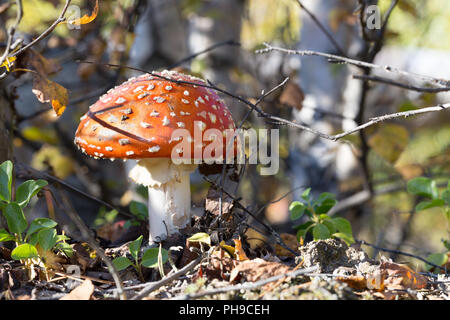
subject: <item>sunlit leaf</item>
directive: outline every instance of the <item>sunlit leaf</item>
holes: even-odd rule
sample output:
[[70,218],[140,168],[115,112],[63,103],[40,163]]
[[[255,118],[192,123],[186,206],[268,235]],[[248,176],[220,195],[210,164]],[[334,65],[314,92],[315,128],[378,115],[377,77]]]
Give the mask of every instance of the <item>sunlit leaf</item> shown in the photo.
[[40,102],[45,103],[50,103],[57,116],[61,116],[65,109],[68,103],[68,96],[67,89],[57,83],[50,80],[44,76],[39,74],[35,74],[33,78],[33,87],[32,91]]
[[11,252],[11,257],[15,260],[20,260],[34,258],[38,257],[38,252],[35,246],[26,243],[18,246]]
[[91,22],[97,17],[99,9],[98,0],[96,0],[96,4],[93,11],[91,15],[87,15],[87,14],[82,17],[78,19],[67,21],[63,22],[65,23],[73,25],[80,25],[87,24]]

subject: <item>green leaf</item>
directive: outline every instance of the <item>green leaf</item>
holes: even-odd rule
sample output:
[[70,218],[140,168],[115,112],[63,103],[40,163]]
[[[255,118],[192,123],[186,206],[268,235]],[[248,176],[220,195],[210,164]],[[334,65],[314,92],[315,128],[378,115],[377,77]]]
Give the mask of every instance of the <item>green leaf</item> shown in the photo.
[[29,243],[35,246],[38,244],[38,233],[33,233],[29,238],[28,240],[25,240]]
[[443,191],[441,196],[442,200],[444,200],[446,204],[446,205],[450,206],[450,184],[449,182],[449,187],[445,190]]
[[333,237],[336,237],[342,239],[348,245],[350,245],[355,242],[355,241],[352,235],[350,234],[340,232],[339,234],[339,232],[337,233],[332,234]]
[[298,201],[295,201],[291,203],[289,207],[289,211],[291,212],[291,217],[290,215],[291,220],[296,220],[302,217],[305,212],[306,207],[303,203]]
[[141,246],[143,240],[143,236],[141,234],[141,236],[137,238],[137,239],[130,243],[129,248],[131,255],[136,259],[138,259],[138,257]]
[[328,212],[337,202],[335,198],[335,195],[331,193],[326,192],[321,194],[320,194],[318,198],[314,201],[314,209],[316,214],[323,214]]
[[306,235],[310,229],[311,228],[315,225],[315,222],[313,221],[309,221],[307,222],[302,224],[298,226],[293,227],[298,230],[296,235],[299,242],[301,238],[305,239]]
[[11,199],[12,176],[13,168],[13,163],[9,160],[7,160],[0,165],[0,200],[7,201],[8,203]]
[[339,232],[352,236],[352,230],[351,223],[346,219],[341,217],[337,217],[332,219],[334,225]]
[[438,190],[435,181],[429,178],[423,177],[418,177],[408,181],[407,185],[407,189],[408,193],[418,196],[421,196],[433,199],[436,199],[438,196]]
[[121,256],[123,257],[118,257],[113,260],[112,262],[117,270],[117,271],[121,271],[129,267],[132,263],[128,258]]
[[307,188],[302,194],[301,196],[303,200],[308,201],[310,197],[311,188]]
[[323,223],[328,229],[330,233],[331,234],[332,234],[336,232],[336,228],[332,220],[327,220],[329,219],[322,221],[322,225]]
[[27,221],[21,208],[17,203],[13,202],[7,204],[4,210],[4,215],[7,221],[9,231],[12,233],[15,233],[20,235],[23,231],[25,231],[28,225]]
[[[429,255],[426,260],[434,264],[439,266],[443,266],[448,260],[448,255],[444,253],[435,253],[430,255]],[[430,269],[434,268],[434,267],[428,264],[426,264],[426,270],[430,270]]]
[[27,180],[18,187],[16,193],[16,203],[17,201],[22,208],[23,208],[28,204],[32,197],[36,195],[42,188],[48,184],[47,181],[43,180]]
[[[150,248],[144,252],[142,259],[142,265],[148,268],[154,268],[158,267],[158,258],[159,248]],[[163,264],[167,262],[168,260],[168,251],[162,248],[161,247],[162,262]]]
[[30,235],[43,229],[48,229],[53,228],[57,226],[57,224],[54,220],[47,218],[36,218],[36,219],[32,221],[28,230],[27,233],[26,237],[29,237]]
[[56,229],[53,228],[49,229],[44,229],[38,232],[38,240],[39,244],[43,250],[48,251],[49,251],[56,245],[57,239],[57,234]]
[[445,204],[444,200],[440,199],[432,199],[434,200],[427,201],[423,201],[418,204],[417,205],[415,208],[416,211],[420,211],[431,208],[436,207],[443,207]]
[[62,251],[67,257],[71,258],[74,252],[73,249],[70,245],[70,244],[63,242],[59,242],[61,243],[57,243],[55,248],[58,250]]
[[312,231],[314,240],[328,239],[330,236],[331,235],[327,227],[323,224],[318,223],[313,227]]
[[202,243],[206,244],[209,246],[211,246],[211,239],[209,235],[210,234],[200,232],[195,234],[186,240],[190,241],[188,242]]
[[38,257],[38,253],[36,247],[30,244],[26,243],[16,247],[11,253],[11,257],[15,260],[29,259]]
[[148,210],[147,206],[143,203],[135,201],[131,201],[130,205],[129,206],[131,213],[137,217],[142,220],[145,220],[148,215]]
[[0,229],[0,242],[14,241],[15,239],[15,237],[7,232],[5,229]]

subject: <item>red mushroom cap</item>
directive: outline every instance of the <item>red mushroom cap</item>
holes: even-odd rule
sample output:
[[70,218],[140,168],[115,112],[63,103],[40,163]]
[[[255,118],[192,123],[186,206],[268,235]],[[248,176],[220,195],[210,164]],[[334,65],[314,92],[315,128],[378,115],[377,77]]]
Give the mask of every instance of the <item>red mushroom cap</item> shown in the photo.
[[[85,153],[96,158],[119,158],[128,159],[151,158],[166,158],[171,157],[172,149],[179,141],[171,141],[172,132],[176,129],[187,129],[193,137],[195,123],[201,126],[201,130],[210,129],[217,129],[223,132],[228,129],[235,130],[235,125],[230,112],[221,98],[211,89],[190,84],[180,84],[157,77],[159,75],[172,80],[177,80],[200,84],[206,84],[203,80],[173,71],[164,71],[160,73],[146,74],[129,80],[117,87],[110,90],[97,101],[81,119],[80,123],[75,136],[75,144]],[[223,137],[224,155],[226,146],[225,136]],[[195,153],[191,151],[192,158]]]

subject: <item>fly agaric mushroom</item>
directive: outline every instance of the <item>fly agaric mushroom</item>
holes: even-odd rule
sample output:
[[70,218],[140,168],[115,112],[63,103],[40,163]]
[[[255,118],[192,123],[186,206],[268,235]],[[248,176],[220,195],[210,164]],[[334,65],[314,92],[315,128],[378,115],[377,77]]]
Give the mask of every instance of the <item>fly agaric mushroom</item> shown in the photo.
[[[132,78],[119,86],[110,90],[97,101],[81,119],[75,138],[75,143],[84,153],[97,159],[138,159],[136,166],[130,171],[129,176],[134,182],[148,187],[148,202],[150,233],[149,243],[162,241],[189,223],[191,215],[189,175],[198,164],[184,163],[178,164],[172,161],[171,155],[181,153],[176,147],[182,139],[173,136],[174,130],[182,128],[188,131],[190,135],[185,142],[190,146],[181,151],[185,160],[195,159],[196,153],[194,149],[199,147],[197,141],[190,138],[196,130],[202,132],[208,129],[218,129],[221,133],[227,130],[234,133],[235,127],[230,111],[214,91],[207,88],[191,84],[181,84],[165,79],[201,84],[206,84],[203,80],[187,75],[167,70],[160,73],[145,74],[136,78]],[[204,150],[205,145],[202,138],[200,149]],[[214,155],[219,158],[224,155]]]

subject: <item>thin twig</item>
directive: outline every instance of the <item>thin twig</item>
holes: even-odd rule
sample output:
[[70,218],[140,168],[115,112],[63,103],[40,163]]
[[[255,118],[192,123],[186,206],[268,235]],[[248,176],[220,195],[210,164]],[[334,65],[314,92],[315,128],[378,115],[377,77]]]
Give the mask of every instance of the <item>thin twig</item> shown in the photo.
[[315,23],[324,34],[326,36],[336,49],[340,55],[346,55],[343,50],[340,46],[335,39],[334,35],[332,35],[311,11],[306,8],[300,0],[296,0],[299,5],[308,15]]
[[353,59],[337,55],[326,53],[310,50],[294,50],[273,46],[267,43],[264,43],[265,49],[256,50],[256,52],[261,54],[266,53],[273,51],[277,51],[282,52],[289,54],[299,55],[304,56],[317,56],[326,58],[332,61],[337,61],[348,64],[358,66],[356,67],[365,68],[378,69],[386,72],[399,74],[411,78],[417,78],[431,83],[443,87],[448,87],[450,84],[450,80],[437,78],[419,74],[406,71],[390,66],[383,66],[368,62]]
[[185,274],[191,270],[201,262],[203,258],[203,255],[199,255],[196,259],[192,261],[181,269],[171,275],[164,278],[159,281],[150,283],[143,289],[133,297],[129,300],[138,300],[143,298],[147,296],[152,292],[167,284]]
[[64,205],[65,211],[76,226],[80,230],[83,240],[87,242],[92,249],[96,251],[96,253],[103,261],[106,265],[115,283],[120,300],[126,300],[126,296],[124,292],[123,287],[122,281],[117,271],[114,266],[110,260],[106,255],[103,250],[92,235],[89,229],[72,206],[68,198],[65,194],[61,187],[57,190]]
[[228,192],[223,188],[213,181],[205,177],[203,179],[208,182],[212,184],[216,188],[223,191],[227,196],[231,198],[234,202],[236,204],[256,221],[261,225],[274,237],[276,242],[281,246],[292,253],[297,256],[300,254],[286,245],[283,241],[278,233],[270,226],[258,219],[258,218],[254,213],[249,210],[242,204],[238,201],[238,199]]
[[285,278],[294,278],[300,276],[304,276],[315,275],[312,273],[318,270],[318,266],[308,267],[310,268],[301,269],[297,270],[283,274],[278,275],[254,282],[251,282],[222,288],[218,288],[207,290],[197,293],[184,295],[175,297],[170,300],[183,300],[196,299],[201,297],[219,294],[228,292],[244,290],[251,290],[256,289],[265,285],[272,282]]
[[233,46],[240,46],[242,45],[238,42],[233,40],[229,40],[225,41],[216,43],[205,49],[193,54],[186,57],[175,63],[174,63],[167,67],[167,69],[172,69],[177,67],[183,64],[184,63],[196,58],[198,56],[207,53],[216,49],[222,46],[228,46],[226,45]]
[[408,84],[405,84],[388,78],[376,76],[362,75],[353,75],[352,77],[355,79],[366,81],[370,81],[382,83],[402,88],[413,91],[423,92],[430,93],[436,93],[450,91],[450,87],[433,88],[425,87],[420,87]]
[[364,240],[358,240],[357,243],[365,245],[371,247],[380,251],[396,254],[411,257],[419,260],[429,265],[439,269],[442,270],[447,273],[447,269],[443,267],[437,265],[419,256],[404,252],[398,250],[394,250],[380,247],[369,243]]
[[47,36],[55,29],[57,25],[66,20],[64,16],[71,2],[71,0],[66,0],[66,2],[59,16],[52,24],[52,25],[48,28],[40,35],[28,44],[17,51],[10,54],[9,57],[16,56],[20,55],[22,53],[43,39]]

